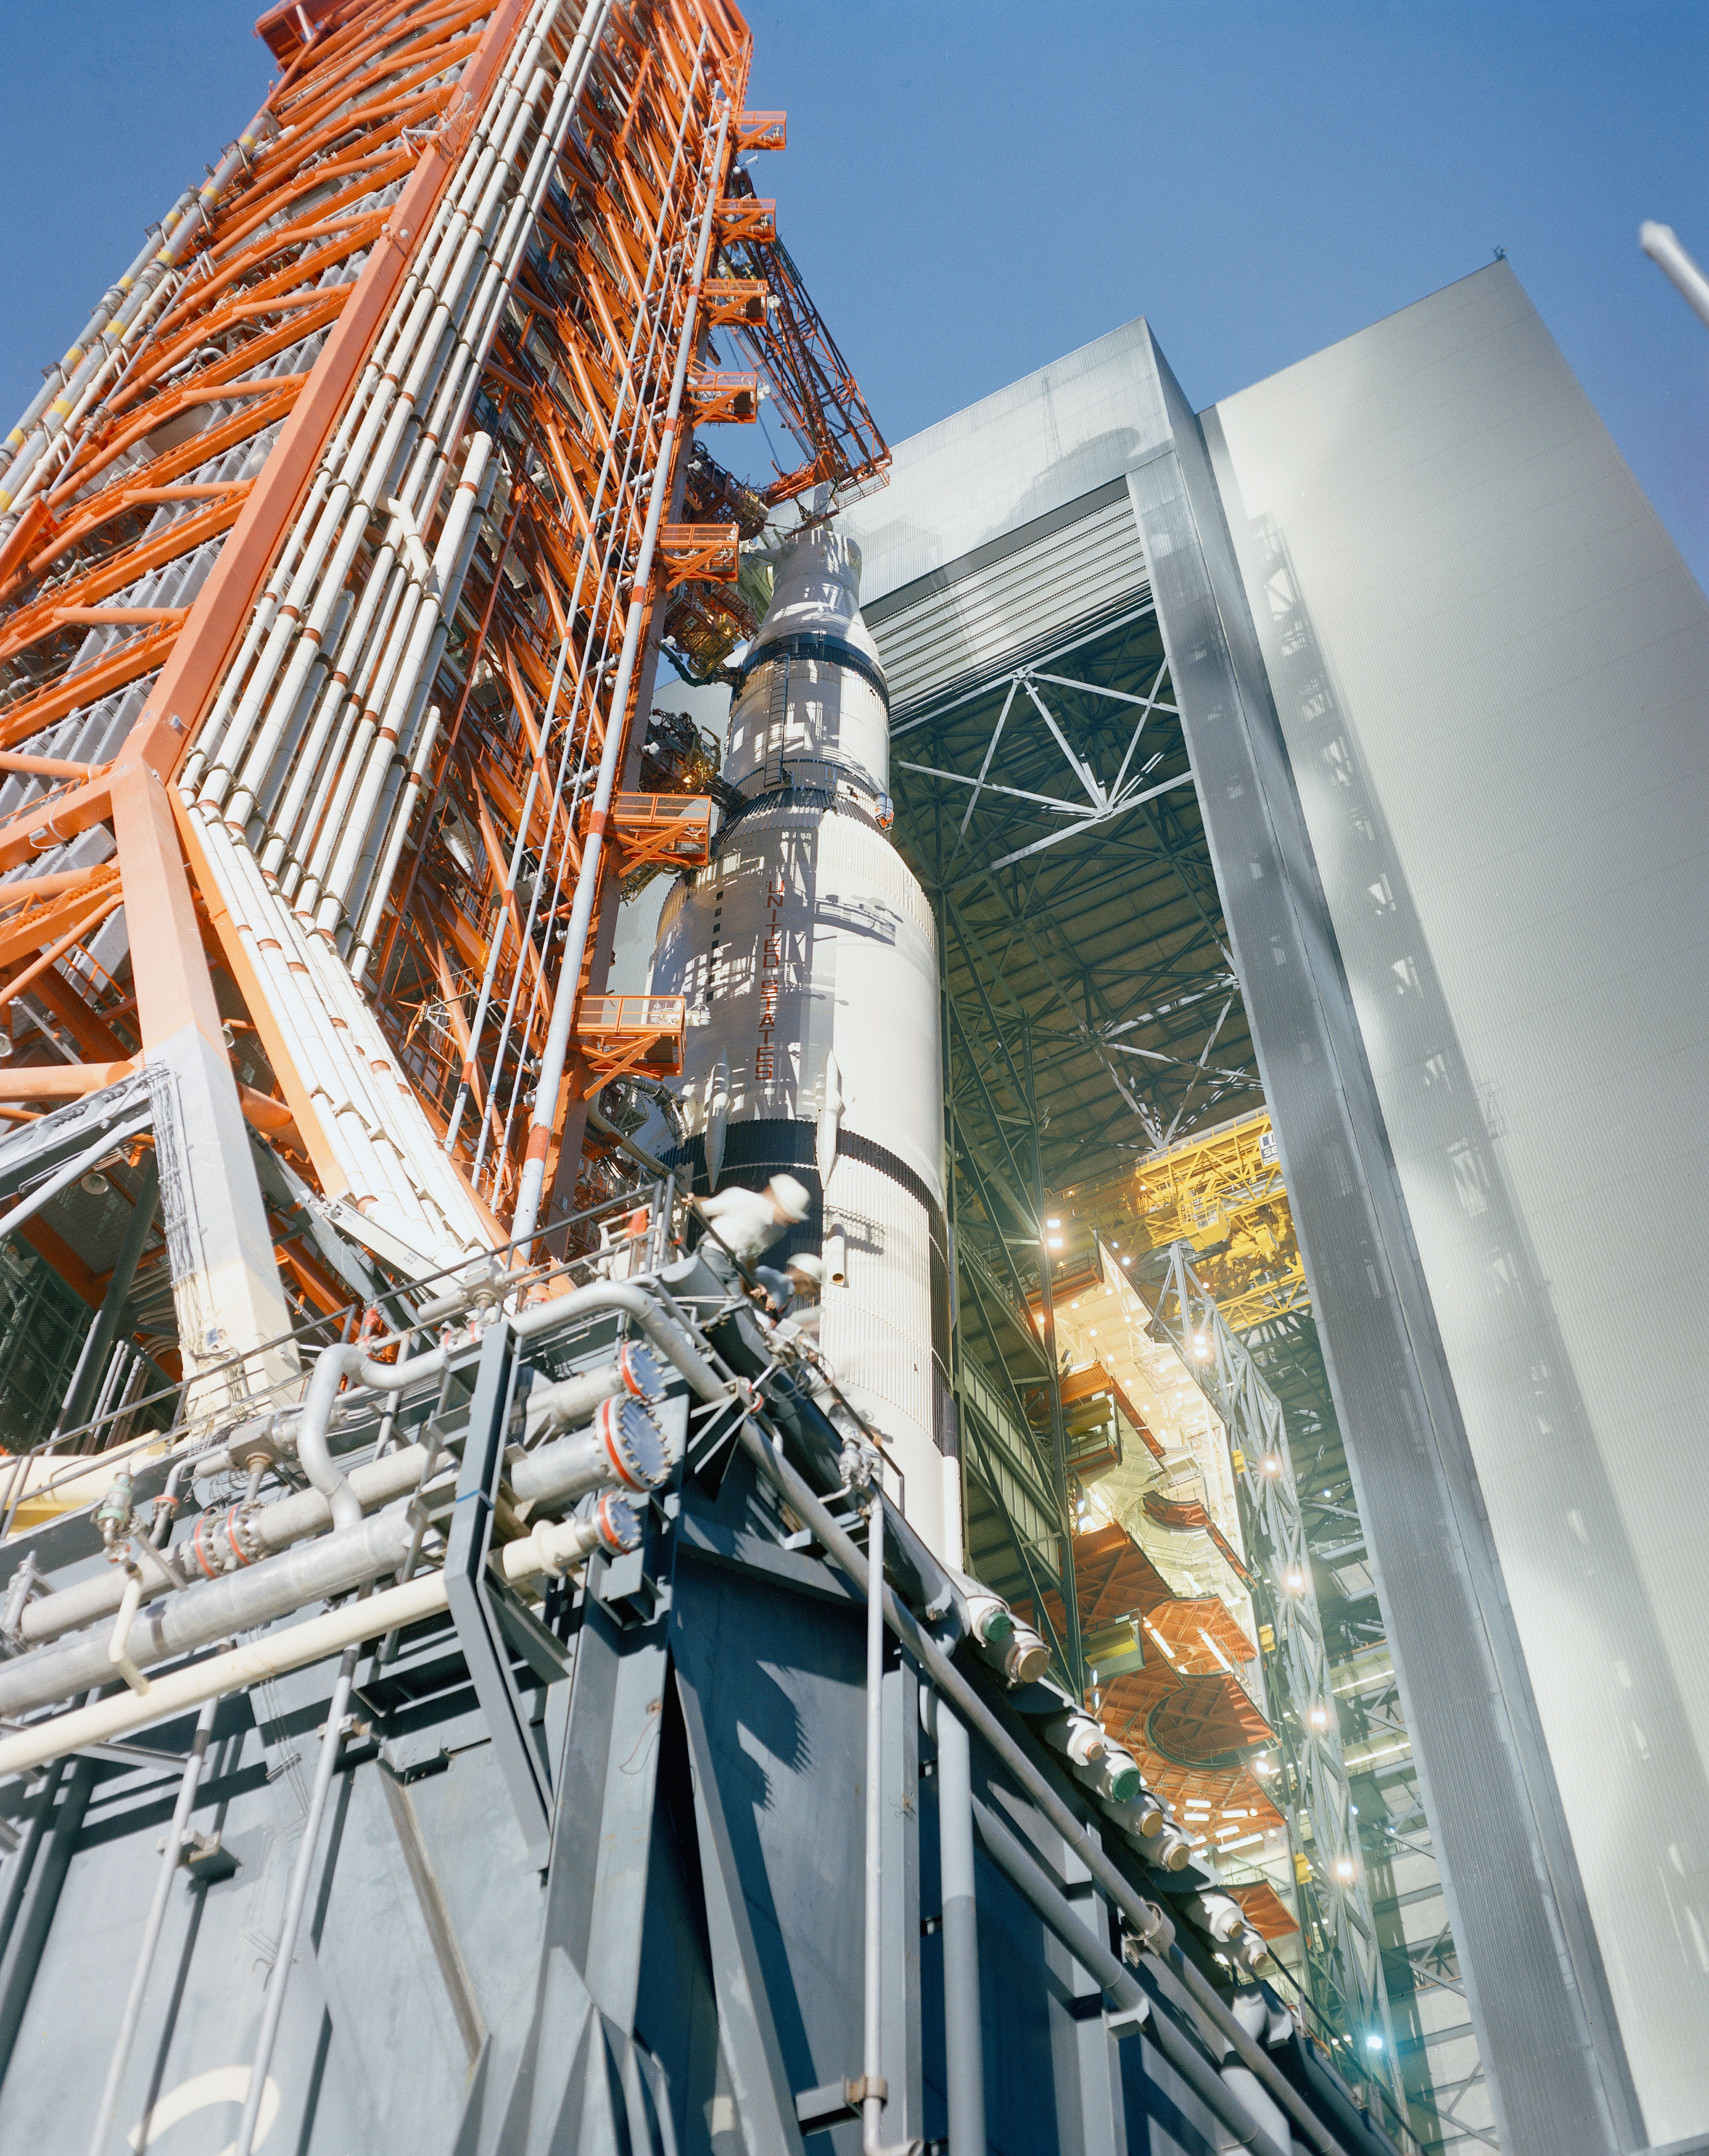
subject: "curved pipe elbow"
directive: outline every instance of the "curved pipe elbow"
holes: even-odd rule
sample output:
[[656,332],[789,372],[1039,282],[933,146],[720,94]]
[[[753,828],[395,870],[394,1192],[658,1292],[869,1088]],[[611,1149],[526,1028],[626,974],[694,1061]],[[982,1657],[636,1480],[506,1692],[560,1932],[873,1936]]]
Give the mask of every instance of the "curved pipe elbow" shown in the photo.
[[332,1414],[342,1383],[347,1378],[363,1388],[395,1393],[421,1379],[435,1376],[442,1371],[448,1356],[444,1348],[393,1364],[373,1362],[356,1345],[341,1345],[326,1349],[316,1364],[299,1417],[296,1441],[298,1461],[315,1489],[328,1500],[335,1529],[359,1525],[363,1517],[362,1504],[332,1460],[327,1439]]
[[517,1335],[525,1339],[584,1312],[600,1308],[619,1309],[634,1318],[653,1346],[671,1363],[702,1400],[723,1399],[728,1389],[679,1325],[639,1286],[626,1282],[595,1282],[560,1298],[527,1306],[513,1321]]
[[296,1444],[298,1462],[315,1489],[328,1500],[335,1530],[359,1525],[363,1516],[359,1501],[331,1457],[328,1435],[332,1410],[345,1378],[358,1376],[367,1359],[360,1349],[347,1344],[327,1348],[317,1362],[299,1418]]

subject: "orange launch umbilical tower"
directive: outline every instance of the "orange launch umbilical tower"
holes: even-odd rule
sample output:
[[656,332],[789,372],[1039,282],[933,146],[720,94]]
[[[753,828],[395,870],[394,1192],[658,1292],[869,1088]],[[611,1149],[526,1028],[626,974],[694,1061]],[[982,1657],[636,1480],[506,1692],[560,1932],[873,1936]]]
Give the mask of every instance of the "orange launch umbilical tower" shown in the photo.
[[[156,1270],[157,1319],[127,1349],[208,1408],[290,1379],[302,1322],[537,1237],[574,1206],[589,1088],[615,1070],[673,1068],[685,1014],[677,1000],[603,995],[619,881],[639,864],[703,860],[709,813],[690,794],[636,791],[661,647],[703,679],[754,624],[739,557],[773,506],[821,488],[826,504],[878,481],[888,454],[745,172],[749,153],[784,146],[784,116],[745,110],[750,33],[718,0],[288,0],[257,26],[283,70],[261,110],[110,292],[0,452],[0,1188],[15,1231],[74,1295],[100,1309]],[[696,427],[754,419],[769,397],[800,458],[759,487],[735,480],[693,441]],[[117,1383],[100,1358],[79,1371],[58,1425],[80,1424]]]

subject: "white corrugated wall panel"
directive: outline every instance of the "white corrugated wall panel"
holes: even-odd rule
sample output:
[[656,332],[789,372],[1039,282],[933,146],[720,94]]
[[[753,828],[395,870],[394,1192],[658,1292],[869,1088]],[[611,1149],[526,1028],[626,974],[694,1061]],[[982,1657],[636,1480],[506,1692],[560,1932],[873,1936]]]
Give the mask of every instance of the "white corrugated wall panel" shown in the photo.
[[872,625],[883,659],[894,716],[961,679],[975,676],[1057,636],[1077,624],[1144,603],[1149,593],[1144,552],[1129,499],[1125,495],[1081,519],[964,576]]

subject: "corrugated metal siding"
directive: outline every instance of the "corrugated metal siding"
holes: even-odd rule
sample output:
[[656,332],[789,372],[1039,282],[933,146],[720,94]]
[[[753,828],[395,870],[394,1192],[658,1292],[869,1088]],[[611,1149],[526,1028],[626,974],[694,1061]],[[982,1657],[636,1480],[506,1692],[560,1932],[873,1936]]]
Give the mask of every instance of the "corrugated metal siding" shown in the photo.
[[1055,641],[1068,629],[1148,603],[1150,590],[1144,549],[1126,494],[1084,518],[1017,550],[872,624],[887,671],[893,715]]

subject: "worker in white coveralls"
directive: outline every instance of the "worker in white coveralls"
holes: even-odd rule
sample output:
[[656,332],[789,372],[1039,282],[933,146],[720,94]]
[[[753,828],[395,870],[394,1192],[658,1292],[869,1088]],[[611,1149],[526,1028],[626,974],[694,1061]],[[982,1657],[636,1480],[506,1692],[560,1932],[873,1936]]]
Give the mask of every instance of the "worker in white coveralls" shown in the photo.
[[762,1192],[740,1186],[729,1184],[701,1203],[700,1212],[714,1229],[718,1241],[734,1257],[749,1266],[787,1229],[806,1219],[812,1205],[809,1193],[799,1180],[785,1173],[774,1176]]

